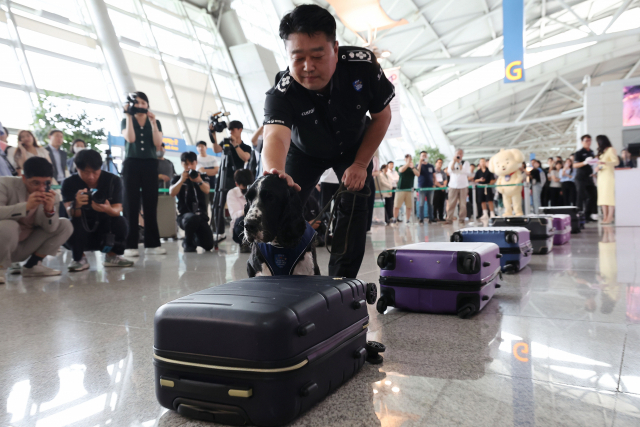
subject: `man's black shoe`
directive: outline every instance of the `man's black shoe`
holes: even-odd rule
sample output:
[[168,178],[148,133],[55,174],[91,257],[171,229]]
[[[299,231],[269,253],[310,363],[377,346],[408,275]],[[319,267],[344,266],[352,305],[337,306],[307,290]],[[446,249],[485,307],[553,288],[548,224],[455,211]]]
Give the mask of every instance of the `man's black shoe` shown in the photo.
[[424,220],[422,219],[420,219],[419,222],[419,224],[424,224]]
[[185,253],[191,253],[196,252],[196,247],[187,245],[186,241],[183,241],[182,245]]

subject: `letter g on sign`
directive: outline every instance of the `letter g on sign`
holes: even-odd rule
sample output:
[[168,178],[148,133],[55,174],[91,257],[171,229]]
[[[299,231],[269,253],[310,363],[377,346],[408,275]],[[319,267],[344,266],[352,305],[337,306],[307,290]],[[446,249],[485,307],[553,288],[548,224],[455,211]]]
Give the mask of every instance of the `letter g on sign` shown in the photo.
[[512,62],[508,64],[505,71],[505,75],[508,80],[513,81],[517,81],[523,78],[523,74],[522,65],[522,61],[517,60]]

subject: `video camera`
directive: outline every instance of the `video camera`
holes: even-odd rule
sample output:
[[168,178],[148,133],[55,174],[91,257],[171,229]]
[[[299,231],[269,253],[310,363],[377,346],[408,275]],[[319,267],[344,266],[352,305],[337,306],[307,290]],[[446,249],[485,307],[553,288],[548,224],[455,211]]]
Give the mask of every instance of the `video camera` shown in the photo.
[[220,122],[220,118],[228,116],[231,114],[228,112],[218,112],[211,115],[209,119],[209,128],[218,133],[222,132],[223,130],[227,128],[227,122]]
[[127,95],[127,101],[129,104],[128,109],[125,110],[125,113],[132,115],[139,113],[141,113],[145,114],[149,111],[146,109],[133,106],[135,105],[137,101],[137,97],[138,97],[136,93],[132,92]]

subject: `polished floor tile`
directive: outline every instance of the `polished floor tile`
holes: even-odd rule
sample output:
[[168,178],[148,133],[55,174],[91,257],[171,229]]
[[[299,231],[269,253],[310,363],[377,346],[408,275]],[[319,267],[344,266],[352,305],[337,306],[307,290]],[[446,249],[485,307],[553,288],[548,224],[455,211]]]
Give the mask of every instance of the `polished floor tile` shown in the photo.
[[[368,338],[387,344],[383,365],[366,365],[360,373],[290,425],[298,427],[333,426],[615,426],[640,426],[640,229],[590,226],[566,245],[555,248],[551,255],[534,256],[529,266],[516,275],[504,275],[502,287],[481,313],[466,321],[453,316],[410,313],[392,308],[382,315],[369,305],[370,323]],[[135,267],[123,269],[103,268],[100,254],[89,254],[90,271],[43,279],[12,276],[0,288],[0,385],[0,425],[16,427],[96,426],[141,427],[207,426],[211,424],[190,420],[157,405],[153,383],[153,317],[158,307],[169,301],[209,287],[246,277],[246,254],[239,254],[237,245],[226,242],[214,253],[184,254],[178,242],[166,242],[167,255],[137,257]],[[377,254],[385,248],[426,241],[448,241],[452,225],[372,227],[359,277],[366,282],[378,282]],[[65,251],[46,260],[48,266],[65,270],[71,255]],[[329,254],[325,248],[317,249],[321,271],[326,274]]]

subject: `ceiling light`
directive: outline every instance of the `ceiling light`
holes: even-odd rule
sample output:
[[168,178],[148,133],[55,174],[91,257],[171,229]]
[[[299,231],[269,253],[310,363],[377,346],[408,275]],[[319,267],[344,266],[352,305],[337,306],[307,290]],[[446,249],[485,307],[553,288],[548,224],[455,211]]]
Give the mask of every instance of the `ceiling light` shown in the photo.
[[377,62],[380,63],[383,61],[383,58],[377,58]]
[[383,51],[380,56],[383,58],[386,58],[390,56],[391,54],[391,52],[387,51]]
[[407,19],[402,19],[395,21],[388,16],[380,4],[380,0],[327,0],[333,8],[343,24],[354,32],[366,32],[374,29],[381,30],[403,25],[408,24]]

